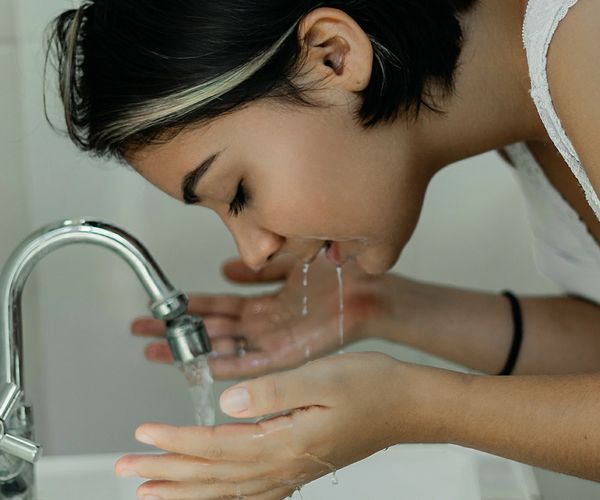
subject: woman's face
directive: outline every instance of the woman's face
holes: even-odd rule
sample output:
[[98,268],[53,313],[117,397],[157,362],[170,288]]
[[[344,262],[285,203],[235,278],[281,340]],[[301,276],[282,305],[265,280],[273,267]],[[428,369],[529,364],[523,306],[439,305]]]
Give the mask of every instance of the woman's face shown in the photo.
[[[410,128],[398,122],[365,130],[353,117],[354,104],[317,108],[283,105],[264,100],[219,118],[206,125],[185,130],[167,143],[149,146],[128,156],[128,161],[150,182],[173,197],[185,201],[182,186],[188,177],[189,196],[197,196],[197,204],[215,211],[232,233],[244,262],[253,269],[260,269],[272,256],[290,253],[305,261],[310,261],[329,240],[333,244],[328,256],[342,262],[352,259],[369,274],[381,274],[393,266],[416,226],[426,187],[432,175],[415,146]],[[214,161],[195,184],[189,179],[190,173],[214,155]]]

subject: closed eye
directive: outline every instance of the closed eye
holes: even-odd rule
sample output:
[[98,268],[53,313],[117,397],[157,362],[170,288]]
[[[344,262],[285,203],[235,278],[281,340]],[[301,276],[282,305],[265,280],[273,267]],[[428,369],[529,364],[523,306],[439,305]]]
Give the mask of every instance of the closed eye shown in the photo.
[[239,182],[237,190],[233,200],[230,202],[229,211],[229,215],[236,217],[241,213],[248,203],[248,194],[245,188],[243,180]]

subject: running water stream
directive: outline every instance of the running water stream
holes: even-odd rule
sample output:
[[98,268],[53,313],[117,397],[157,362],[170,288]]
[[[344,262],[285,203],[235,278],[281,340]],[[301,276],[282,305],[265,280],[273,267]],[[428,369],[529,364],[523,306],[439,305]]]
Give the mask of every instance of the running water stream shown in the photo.
[[211,426],[215,425],[215,401],[213,387],[213,380],[208,363],[208,356],[199,356],[193,361],[183,364],[179,363],[178,368],[183,374],[188,384],[194,410],[195,421],[197,425],[206,426]]
[[303,270],[303,288],[304,292],[303,301],[303,305],[302,316],[308,316],[308,297],[307,293],[308,283],[308,274],[310,267],[310,263],[304,263]]

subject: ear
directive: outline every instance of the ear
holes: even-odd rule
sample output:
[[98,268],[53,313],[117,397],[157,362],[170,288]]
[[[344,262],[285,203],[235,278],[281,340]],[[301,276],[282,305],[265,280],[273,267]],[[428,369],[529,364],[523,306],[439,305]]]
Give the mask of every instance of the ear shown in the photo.
[[350,92],[361,92],[367,87],[371,79],[373,60],[373,49],[370,39],[358,24],[348,15],[339,9],[329,8],[317,8],[309,13],[302,21],[299,28],[299,36],[302,41],[305,55],[305,70],[328,82],[329,84]]

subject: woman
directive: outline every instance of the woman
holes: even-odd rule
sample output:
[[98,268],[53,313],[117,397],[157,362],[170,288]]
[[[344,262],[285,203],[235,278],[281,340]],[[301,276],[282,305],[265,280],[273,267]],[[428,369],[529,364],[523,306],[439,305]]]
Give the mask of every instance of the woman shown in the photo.
[[[152,479],[140,487],[141,498],[216,498],[281,499],[311,480],[396,443],[451,442],[589,479],[600,480],[600,431],[595,422],[600,409],[595,393],[600,386],[600,246],[600,144],[597,140],[600,75],[593,48],[600,44],[598,2],[569,0],[303,1],[227,1],[91,0],[57,18],[53,31],[68,132],[77,145],[90,153],[121,159],[173,198],[215,210],[235,237],[242,261],[227,264],[225,274],[236,282],[285,281],[280,293],[256,298],[196,296],[189,309],[205,317],[219,356],[212,360],[214,373],[221,378],[260,377],[231,387],[221,396],[221,408],[232,417],[251,418],[285,412],[283,416],[252,424],[182,428],[148,423],[137,430],[136,439],[171,452],[163,456],[126,456],[117,463],[117,473]],[[414,230],[429,180],[445,165],[495,148],[515,167],[529,200],[540,267],[564,287],[566,296],[522,298],[451,289],[387,274]],[[375,336],[412,345],[491,375],[514,373],[513,377],[469,375],[403,363],[377,353],[342,355],[302,364],[339,348],[337,282],[330,263],[319,254],[324,247],[328,259],[345,268],[346,342]],[[302,315],[302,269],[289,261],[312,263],[310,314]],[[161,325],[141,318],[132,325],[137,335],[162,335]],[[147,349],[149,359],[169,361],[161,341]]]

